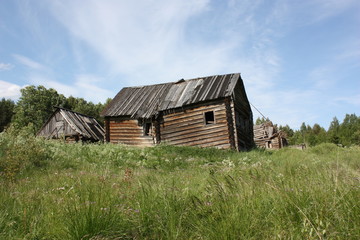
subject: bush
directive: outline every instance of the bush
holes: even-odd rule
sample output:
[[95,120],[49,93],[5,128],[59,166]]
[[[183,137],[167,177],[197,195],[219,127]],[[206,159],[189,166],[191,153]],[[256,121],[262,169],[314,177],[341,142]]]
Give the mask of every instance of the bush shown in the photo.
[[46,166],[49,156],[44,143],[44,140],[36,138],[32,133],[32,126],[29,126],[20,130],[13,127],[8,128],[5,132],[0,133],[0,176],[6,179],[11,180],[15,180],[16,176],[23,173],[32,168],[40,168]]
[[322,143],[318,145],[311,148],[310,147],[310,151],[313,153],[320,154],[325,154],[335,152],[339,149],[339,146],[335,145],[337,144],[329,143]]

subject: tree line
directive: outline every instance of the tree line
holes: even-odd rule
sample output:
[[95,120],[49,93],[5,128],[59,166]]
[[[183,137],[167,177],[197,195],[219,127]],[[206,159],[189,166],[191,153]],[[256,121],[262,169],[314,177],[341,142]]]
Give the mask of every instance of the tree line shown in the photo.
[[[299,130],[295,130],[291,129],[288,125],[283,126],[281,125],[279,126],[275,125],[276,128],[286,133],[286,137],[290,145],[305,144],[309,146],[313,146],[317,145],[321,143],[330,143],[339,144],[345,146],[356,145],[360,145],[360,116],[356,116],[356,114],[346,114],[342,122],[340,122],[335,116],[329,126],[328,130],[316,123],[312,127],[304,122],[300,126]],[[260,124],[270,120],[263,118],[257,118],[255,125],[256,124]]]
[[[32,85],[21,89],[21,96],[17,103],[9,99],[2,98],[0,104],[0,132],[2,132],[5,128],[11,124],[18,128],[22,128],[31,124],[35,134],[37,132],[54,111],[54,106],[62,107],[70,110],[94,117],[101,124],[103,124],[103,120],[99,114],[112,99],[107,99],[105,103],[99,103],[95,104],[91,102],[87,101],[82,98],[77,98],[72,96],[68,97],[58,93],[55,89],[51,88],[48,89],[43,86],[36,86]],[[299,130],[293,130],[288,125],[282,126],[275,126],[280,130],[286,133],[288,142],[291,145],[304,143],[310,146],[314,146],[318,144],[326,142],[348,146],[353,144],[360,145],[360,118],[354,114],[347,114],[341,123],[335,116],[330,124],[328,130],[316,123],[312,126],[302,123]],[[269,120],[264,118],[257,118],[255,125]]]
[[71,96],[66,98],[63,94],[59,94],[55,89],[51,88],[48,89],[43,86],[36,86],[32,85],[21,89],[21,96],[16,103],[9,99],[2,98],[0,104],[0,132],[4,130],[10,124],[17,128],[21,128],[31,124],[33,128],[34,134],[38,131],[54,111],[54,107],[61,107],[76,112],[93,117],[101,124],[103,124],[103,120],[100,115],[101,112],[111,99],[107,99],[106,103],[99,103],[95,104],[82,98],[78,98]]

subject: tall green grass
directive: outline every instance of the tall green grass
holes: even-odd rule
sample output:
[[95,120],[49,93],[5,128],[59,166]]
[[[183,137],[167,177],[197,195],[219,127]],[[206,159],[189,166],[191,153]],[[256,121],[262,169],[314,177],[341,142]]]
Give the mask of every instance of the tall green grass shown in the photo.
[[323,144],[307,150],[285,149],[277,151],[255,151],[240,153],[230,151],[161,145],[151,148],[135,148],[109,144],[65,144],[60,141],[47,141],[35,138],[23,131],[12,130],[0,136],[0,239],[360,239],[360,147],[341,148],[331,144]]

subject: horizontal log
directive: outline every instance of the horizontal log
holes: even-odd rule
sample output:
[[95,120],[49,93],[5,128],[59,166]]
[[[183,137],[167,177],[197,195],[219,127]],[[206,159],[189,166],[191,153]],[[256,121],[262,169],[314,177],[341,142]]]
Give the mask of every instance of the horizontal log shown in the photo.
[[[171,119],[164,117],[164,119],[163,123],[169,125],[175,124],[179,122],[186,122],[190,121],[203,122],[205,121],[205,118],[203,113],[192,116],[186,116],[179,118],[173,118]],[[221,113],[215,113],[214,115],[215,121],[218,119],[226,118],[226,113],[225,111]]]
[[208,129],[215,128],[223,126],[227,126],[226,123],[226,119],[219,121],[214,124],[210,124],[206,125],[204,123],[200,122],[192,122],[181,124],[168,126],[166,125],[162,126],[161,124],[161,134],[168,134],[173,133],[178,131],[194,129]]
[[226,128],[219,128],[217,129],[213,129],[205,131],[197,131],[189,133],[187,132],[178,132],[175,136],[175,134],[162,135],[162,139],[167,140],[175,140],[190,139],[195,137],[200,138],[210,137],[223,136],[228,137],[228,132]]
[[218,136],[218,137],[200,138],[189,138],[181,140],[174,140],[170,141],[170,140],[165,141],[171,143],[169,144],[174,144],[179,145],[177,144],[184,145],[191,145],[192,147],[192,144],[197,145],[205,144],[213,142],[215,143],[216,142],[229,143],[229,139],[228,136]]
[[[196,111],[197,112],[189,113],[183,113],[182,115],[178,116],[174,116],[168,115],[164,116],[164,120],[170,123],[170,122],[174,121],[187,119],[190,118],[198,119],[199,118],[204,118],[204,113],[209,111]],[[214,115],[217,116],[222,115],[226,115],[226,111],[225,108],[220,110],[214,111]],[[210,111],[212,110],[208,110]]]
[[163,116],[174,116],[174,117],[178,116],[182,116],[182,115],[194,112],[201,111],[205,111],[218,110],[225,106],[225,105],[221,100],[221,102],[199,107],[187,109],[184,109],[178,112],[166,114]]

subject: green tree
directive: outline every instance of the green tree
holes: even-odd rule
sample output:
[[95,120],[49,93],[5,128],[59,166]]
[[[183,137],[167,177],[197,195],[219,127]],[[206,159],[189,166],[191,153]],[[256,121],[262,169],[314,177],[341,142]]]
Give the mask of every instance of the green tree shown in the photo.
[[280,130],[286,133],[286,136],[289,138],[293,137],[294,133],[294,130],[290,128],[290,127],[289,125],[281,126],[280,124],[279,129]]
[[82,98],[76,98],[72,96],[71,96],[66,99],[66,102],[64,106],[64,107],[75,112],[94,117],[100,124],[103,124],[103,120],[100,114],[104,107],[104,104],[100,103],[96,104],[89,102]]
[[259,125],[266,122],[270,121],[269,118],[267,118],[261,117],[263,118],[258,117],[256,120],[255,124],[258,125]]
[[301,125],[300,130],[300,132],[305,134],[306,133],[308,129],[304,121]]
[[317,123],[312,126],[305,124],[305,122],[304,121],[301,125],[299,130],[295,131],[293,135],[290,139],[290,144],[300,144],[305,143],[310,146],[314,146],[320,143],[325,142],[327,141],[327,137],[326,130],[318,124]]
[[21,96],[14,110],[13,123],[16,127],[22,127],[26,126],[30,123],[32,123],[34,127],[34,133],[36,133],[44,123],[51,115],[54,111],[53,106],[62,106],[66,103],[66,98],[61,94],[59,94],[56,90],[52,88],[48,89],[43,86],[36,86],[31,85],[21,89]]
[[15,103],[12,100],[3,98],[2,99],[0,103],[0,132],[2,132],[5,128],[5,127],[9,125],[14,114]]
[[360,117],[357,117],[356,114],[346,114],[346,115],[343,121],[340,125],[339,131],[340,141],[342,145],[348,146],[352,144],[360,144],[358,140],[358,136],[360,131]]
[[319,125],[320,124],[315,123],[312,128],[310,132],[308,132],[308,137],[309,137],[308,141],[310,146],[314,146],[321,143],[327,142],[327,134],[325,129]]
[[339,120],[335,117],[334,117],[332,122],[331,122],[327,133],[329,142],[336,144],[339,144],[340,142],[339,129],[340,131],[340,124]]

